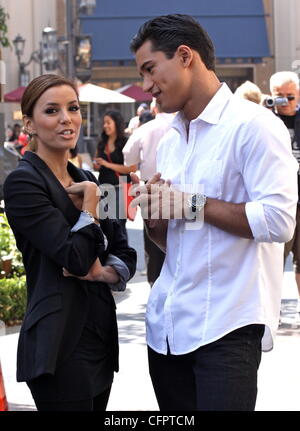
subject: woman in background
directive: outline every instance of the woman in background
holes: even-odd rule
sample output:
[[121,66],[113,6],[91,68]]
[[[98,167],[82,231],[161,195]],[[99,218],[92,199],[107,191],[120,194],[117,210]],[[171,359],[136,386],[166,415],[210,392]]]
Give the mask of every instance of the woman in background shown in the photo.
[[96,155],[94,161],[94,169],[99,171],[99,184],[109,184],[114,186],[116,201],[116,217],[120,222],[125,232],[126,218],[122,187],[120,181],[130,183],[131,179],[129,173],[136,171],[136,166],[125,166],[122,150],[127,140],[124,129],[125,129],[125,124],[123,118],[119,111],[110,110],[105,113],[103,121],[103,130],[100,141],[97,147]]

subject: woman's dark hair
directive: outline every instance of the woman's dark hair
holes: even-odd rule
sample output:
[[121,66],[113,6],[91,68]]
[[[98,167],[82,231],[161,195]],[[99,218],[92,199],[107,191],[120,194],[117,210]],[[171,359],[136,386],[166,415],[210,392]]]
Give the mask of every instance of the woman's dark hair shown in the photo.
[[61,76],[53,74],[44,74],[32,80],[26,88],[21,101],[21,106],[22,114],[32,118],[34,108],[36,103],[43,93],[49,89],[55,86],[67,85],[73,88],[78,98],[79,98],[77,88],[73,81]]
[[[104,113],[103,119],[105,115],[106,116],[109,116],[114,122],[116,126],[116,131],[117,135],[116,140],[116,146],[119,146],[123,147],[124,143],[125,138],[126,140],[125,133],[125,122],[120,112],[115,110],[109,110]],[[108,139],[108,137],[104,130],[103,129],[101,136],[101,141],[99,142],[106,143]]]
[[215,71],[215,56],[213,44],[208,34],[194,18],[188,15],[175,14],[156,17],[150,20],[142,25],[130,43],[130,50],[135,53],[147,40],[152,41],[152,47],[153,51],[162,51],[168,59],[172,59],[179,45],[186,45],[198,52],[207,69]]
[[75,158],[78,154],[78,147],[76,143],[76,146],[73,148],[72,148],[69,150],[72,158]]

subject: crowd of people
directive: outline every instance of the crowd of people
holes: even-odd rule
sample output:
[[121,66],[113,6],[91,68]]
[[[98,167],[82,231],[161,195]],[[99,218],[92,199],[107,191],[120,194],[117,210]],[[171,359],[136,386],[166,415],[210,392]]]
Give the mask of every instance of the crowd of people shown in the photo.
[[[214,47],[208,34],[191,16],[175,14],[154,18],[142,25],[130,44],[145,91],[153,95],[153,103],[139,105],[136,116],[126,126],[120,112],[111,110],[104,113],[102,131],[93,162],[93,173],[82,168],[76,145],[82,123],[77,90],[72,81],[53,75],[42,75],[29,83],[22,100],[22,112],[28,148],[17,169],[8,176],[4,188],[6,213],[22,254],[27,275],[28,303],[19,338],[17,380],[27,382],[39,411],[60,410],[106,410],[114,372],[118,371],[118,337],[113,290],[123,290],[136,270],[136,252],[128,244],[126,225],[128,206],[125,199],[131,197],[131,208],[140,207],[144,222],[144,238],[147,278],[151,287],[146,312],[146,332],[150,376],[160,410],[177,411],[202,410],[254,410],[257,396],[257,375],[262,351],[272,350],[279,320],[284,263],[288,255],[292,251],[297,285],[300,294],[299,176],[300,148],[299,77],[293,72],[278,72],[270,77],[270,95],[263,94],[255,84],[247,81],[233,92],[216,76]],[[18,130],[10,138],[15,141]],[[109,207],[114,206],[113,218]]]

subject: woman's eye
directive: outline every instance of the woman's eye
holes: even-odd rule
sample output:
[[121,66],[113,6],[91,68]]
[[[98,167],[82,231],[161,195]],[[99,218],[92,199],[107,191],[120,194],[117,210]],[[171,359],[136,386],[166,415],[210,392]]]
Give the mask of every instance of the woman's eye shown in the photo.
[[75,112],[81,109],[80,108],[80,107],[76,105],[71,107],[70,106],[70,111],[74,111]]
[[46,109],[45,113],[48,114],[56,113],[57,111],[57,109],[55,108],[50,108]]

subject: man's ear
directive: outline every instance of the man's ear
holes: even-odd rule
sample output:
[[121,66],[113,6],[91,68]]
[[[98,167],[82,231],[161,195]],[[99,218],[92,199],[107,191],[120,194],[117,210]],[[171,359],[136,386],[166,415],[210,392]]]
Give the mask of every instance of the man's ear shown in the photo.
[[192,61],[194,54],[191,48],[186,45],[180,45],[177,49],[177,53],[184,67],[189,67]]

